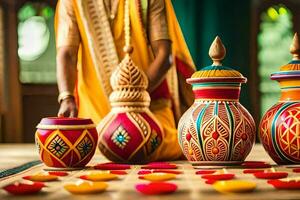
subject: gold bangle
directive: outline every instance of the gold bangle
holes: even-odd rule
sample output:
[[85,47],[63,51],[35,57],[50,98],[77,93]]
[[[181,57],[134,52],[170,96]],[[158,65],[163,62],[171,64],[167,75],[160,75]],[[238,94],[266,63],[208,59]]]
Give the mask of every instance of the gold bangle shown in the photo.
[[64,99],[66,99],[70,97],[74,98],[74,97],[73,93],[68,91],[63,91],[65,92],[61,92],[58,97],[58,101],[59,105]]

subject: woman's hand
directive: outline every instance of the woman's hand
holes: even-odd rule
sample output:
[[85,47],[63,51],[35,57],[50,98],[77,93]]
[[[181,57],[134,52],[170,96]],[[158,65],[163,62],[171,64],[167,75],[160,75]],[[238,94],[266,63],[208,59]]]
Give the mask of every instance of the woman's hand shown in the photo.
[[78,109],[74,98],[72,97],[68,97],[70,98],[67,98],[61,101],[60,108],[58,113],[58,117],[77,117],[78,113]]

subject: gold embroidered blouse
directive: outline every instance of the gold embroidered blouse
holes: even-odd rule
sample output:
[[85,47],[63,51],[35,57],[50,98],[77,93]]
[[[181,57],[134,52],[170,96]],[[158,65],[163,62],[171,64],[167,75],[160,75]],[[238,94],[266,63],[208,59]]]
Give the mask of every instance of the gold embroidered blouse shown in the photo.
[[[57,17],[61,18],[60,19],[57,25],[57,29],[56,42],[58,48],[62,46],[79,46],[80,42],[80,34],[73,6],[72,0],[60,0],[60,4],[56,11]],[[147,26],[146,28],[149,40],[154,41],[164,39],[169,39],[169,35],[168,31],[166,15],[165,10],[165,4],[164,0],[149,0],[148,11]],[[114,2],[119,0],[104,0],[105,5],[110,4],[106,7],[111,7],[116,3]],[[115,13],[106,13],[110,15]]]

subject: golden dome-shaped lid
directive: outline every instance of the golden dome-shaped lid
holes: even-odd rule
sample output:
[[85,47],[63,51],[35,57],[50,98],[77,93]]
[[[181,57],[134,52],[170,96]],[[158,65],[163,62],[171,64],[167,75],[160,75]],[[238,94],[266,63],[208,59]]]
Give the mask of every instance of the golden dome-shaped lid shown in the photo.
[[109,100],[110,100],[112,106],[148,106],[150,103],[150,96],[146,90],[148,86],[148,81],[147,77],[144,72],[137,67],[134,63],[129,54],[126,54],[124,58],[114,71],[111,76],[110,80],[113,91],[110,96]]
[[196,72],[192,75],[191,79],[216,78],[240,78],[245,79],[241,73],[229,67],[225,66],[223,66],[221,61],[225,58],[226,52],[226,50],[220,38],[217,36],[211,45],[209,51],[209,55],[213,61],[212,65],[208,66],[207,66]]

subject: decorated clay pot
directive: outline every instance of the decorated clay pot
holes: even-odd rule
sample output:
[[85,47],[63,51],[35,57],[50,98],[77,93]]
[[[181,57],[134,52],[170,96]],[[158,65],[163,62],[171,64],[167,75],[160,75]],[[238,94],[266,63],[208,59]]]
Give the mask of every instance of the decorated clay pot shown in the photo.
[[184,113],[179,122],[178,129],[179,143],[186,158],[193,164],[206,165],[213,165],[238,164],[245,160],[251,149],[255,140],[255,124],[253,118],[249,113],[239,102],[241,84],[246,82],[246,78],[242,76],[239,72],[228,67],[222,66],[221,61],[225,56],[226,51],[219,37],[216,37],[210,49],[209,54],[214,62],[211,66],[204,67],[203,69],[195,73],[186,81],[192,85],[195,98],[194,104]]
[[37,148],[41,159],[47,167],[62,168],[81,168],[85,166],[91,159],[94,154],[97,145],[98,135],[94,124],[91,119],[69,118],[60,118],[55,117],[51,118],[43,118],[37,127],[37,130],[35,134],[35,139]]
[[97,128],[99,135],[99,149],[106,157],[112,161],[117,162],[141,163],[151,161],[153,155],[162,142],[163,138],[163,131],[159,123],[149,109],[150,101],[150,97],[146,89],[148,85],[148,80],[146,76],[133,62],[129,55],[126,55],[125,57],[112,74],[110,81],[113,91],[109,98],[112,108],[109,114],[102,120]]
[[290,50],[293,55],[293,60],[286,65],[282,66],[279,72],[271,74],[271,79],[278,81],[281,89],[281,96],[279,102],[272,106],[265,114],[261,120],[259,131],[261,141],[265,149],[274,161],[279,164],[300,164],[300,92],[300,46],[298,36],[296,33]]

